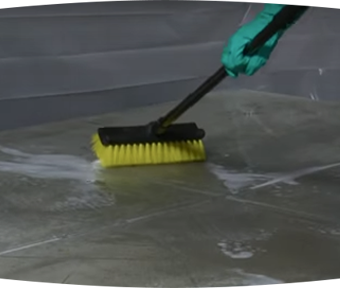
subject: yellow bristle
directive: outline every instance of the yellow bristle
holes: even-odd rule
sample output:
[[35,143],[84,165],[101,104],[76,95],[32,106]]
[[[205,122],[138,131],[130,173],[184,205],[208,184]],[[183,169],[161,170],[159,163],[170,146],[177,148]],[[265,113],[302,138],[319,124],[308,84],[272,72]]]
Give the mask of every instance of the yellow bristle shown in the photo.
[[201,140],[186,141],[180,142],[161,143],[143,144],[123,145],[103,146],[100,140],[98,134],[94,134],[92,141],[92,149],[99,160],[102,166],[106,168],[111,167],[144,165],[167,164],[171,164],[187,162],[205,161],[206,157],[204,146]]

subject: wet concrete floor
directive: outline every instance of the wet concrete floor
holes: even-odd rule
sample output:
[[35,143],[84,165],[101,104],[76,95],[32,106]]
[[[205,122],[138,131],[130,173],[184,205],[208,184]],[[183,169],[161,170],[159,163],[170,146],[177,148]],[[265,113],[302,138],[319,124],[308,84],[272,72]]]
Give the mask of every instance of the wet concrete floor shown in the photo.
[[101,125],[118,125],[147,123],[172,107],[173,103],[108,115],[0,133],[0,278],[75,284],[122,286],[166,286],[171,287],[256,285],[340,278],[340,248],[340,104],[316,102],[298,98],[245,91],[235,93],[219,92],[211,95],[190,111],[181,121],[194,120],[208,133],[205,142],[209,159],[206,163],[141,167],[101,170],[89,148],[91,134]]

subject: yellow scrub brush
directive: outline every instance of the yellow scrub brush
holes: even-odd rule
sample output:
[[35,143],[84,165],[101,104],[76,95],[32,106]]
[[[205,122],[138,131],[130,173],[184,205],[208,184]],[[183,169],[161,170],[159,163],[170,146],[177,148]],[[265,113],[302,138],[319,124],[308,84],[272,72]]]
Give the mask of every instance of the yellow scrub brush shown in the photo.
[[[210,91],[228,75],[223,65],[219,70],[166,115],[155,121],[143,126],[117,127],[107,127],[99,128],[97,134],[93,136],[92,149],[99,159],[103,167],[147,165],[158,164],[165,164],[187,162],[204,161],[206,157],[204,146],[202,140],[206,133],[194,123],[172,124],[184,113]],[[248,54],[253,53],[270,39],[277,32],[284,29],[288,23],[292,23],[301,12],[306,10],[306,7],[298,6],[286,6],[274,17],[270,24],[261,31],[251,42],[246,48],[244,52]]]

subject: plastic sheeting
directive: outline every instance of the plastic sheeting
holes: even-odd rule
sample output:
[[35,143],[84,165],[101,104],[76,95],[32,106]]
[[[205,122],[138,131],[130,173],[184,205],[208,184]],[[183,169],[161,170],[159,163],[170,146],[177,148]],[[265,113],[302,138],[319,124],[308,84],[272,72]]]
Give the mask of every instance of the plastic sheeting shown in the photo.
[[[0,130],[71,118],[115,111],[125,108],[183,98],[220,66],[220,56],[224,43],[239,25],[247,21],[260,9],[261,5],[242,3],[166,1],[136,2],[131,1],[58,5],[0,10],[0,88]],[[339,11],[331,9],[312,8],[283,38],[267,66],[254,77],[225,81],[219,88],[237,89],[242,88],[301,96],[316,100],[337,100],[337,80],[339,61],[338,19]]]

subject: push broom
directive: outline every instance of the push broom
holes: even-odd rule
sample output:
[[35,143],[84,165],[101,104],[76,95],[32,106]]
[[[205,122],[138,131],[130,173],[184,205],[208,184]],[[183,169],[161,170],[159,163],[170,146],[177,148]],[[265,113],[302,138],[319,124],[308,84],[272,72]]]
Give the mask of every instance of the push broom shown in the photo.
[[[92,140],[92,148],[103,167],[128,166],[178,163],[187,162],[204,161],[206,157],[205,149],[202,140],[205,135],[205,131],[201,129],[194,123],[189,123],[173,124],[179,117],[195,104],[228,76],[223,66],[209,78],[198,88],[164,116],[146,125],[138,126],[116,127],[103,127],[98,129]],[[294,21],[306,11],[308,7],[304,6],[294,6],[286,5],[272,20],[249,44],[244,51],[245,55],[250,55],[267,42],[274,34],[285,29],[294,23]]]

